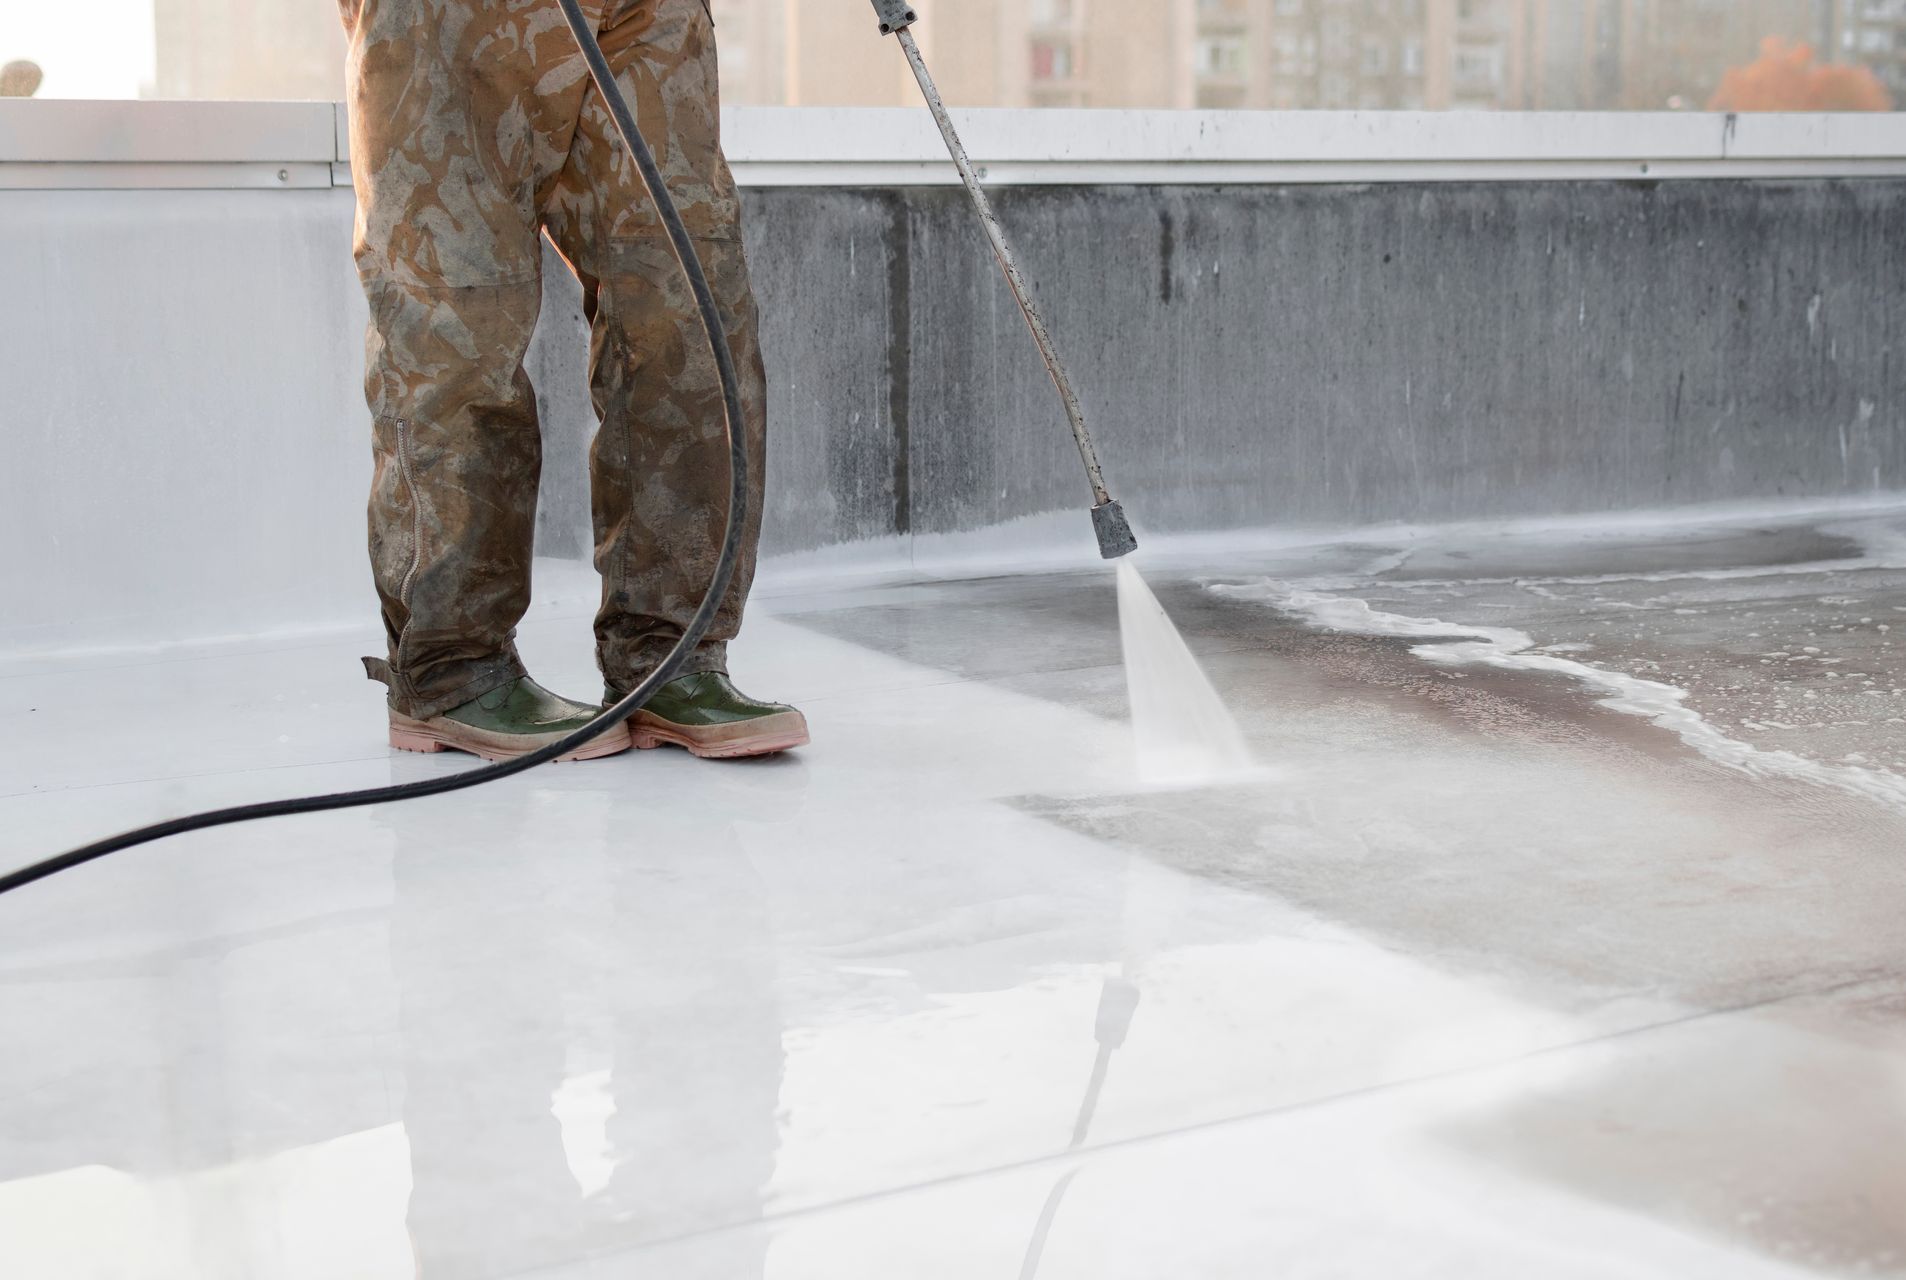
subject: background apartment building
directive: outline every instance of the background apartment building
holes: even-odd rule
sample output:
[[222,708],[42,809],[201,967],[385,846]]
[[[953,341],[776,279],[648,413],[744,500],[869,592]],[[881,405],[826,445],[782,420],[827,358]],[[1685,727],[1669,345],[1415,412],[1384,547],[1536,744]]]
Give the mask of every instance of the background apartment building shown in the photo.
[[[1650,110],[1705,107],[1728,68],[1753,61],[1767,36],[1811,44],[1826,58],[1869,66],[1906,106],[1906,0],[915,0],[925,20],[916,31],[951,102],[1007,106],[1397,109]],[[898,47],[879,36],[865,0],[712,0],[722,46],[724,93],[731,104],[910,105],[918,99]],[[158,61],[156,97],[341,97],[344,42],[329,0],[154,0]]]
[[1874,71],[1891,92],[1896,105],[1906,106],[1906,0],[1826,0],[1824,45],[1836,60],[1864,65]]
[[155,78],[148,97],[171,98],[324,100],[342,98],[346,45],[337,5],[330,0],[154,0]]
[[[949,101],[979,105],[1070,107],[1140,105],[1170,107],[1195,105],[1192,63],[1195,4],[1163,0],[915,0],[924,20],[915,32]],[[899,105],[919,100],[904,59],[894,41],[880,37],[863,0],[717,0],[715,10],[722,43],[724,92],[732,103]],[[730,52],[737,38],[735,15],[742,14],[743,42],[762,27],[749,12],[776,9],[784,14],[785,45],[760,57],[746,49],[739,67]],[[778,86],[771,65],[778,55],[784,66]]]
[[1592,109],[1652,109],[1705,106],[1728,68],[1753,61],[1765,40],[1773,36],[1793,44],[1808,43],[1825,56],[1829,0],[1626,0],[1605,7],[1611,11],[1601,22],[1612,27],[1610,38],[1616,50],[1585,104]]

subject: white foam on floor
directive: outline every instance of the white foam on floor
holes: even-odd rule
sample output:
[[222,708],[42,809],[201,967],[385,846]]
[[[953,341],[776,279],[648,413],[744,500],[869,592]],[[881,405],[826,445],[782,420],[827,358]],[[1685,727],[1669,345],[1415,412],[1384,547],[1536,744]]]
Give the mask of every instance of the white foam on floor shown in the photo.
[[1177,629],[1136,568],[1127,558],[1118,564],[1119,615],[1140,781],[1158,784],[1189,784],[1217,782],[1249,774],[1254,764],[1239,727]]
[[1379,611],[1362,599],[1324,593],[1273,580],[1251,584],[1210,586],[1213,592],[1269,605],[1324,629],[1370,636],[1396,636],[1431,641],[1412,648],[1414,656],[1442,666],[1482,665],[1501,669],[1544,672],[1574,679],[1604,695],[1598,701],[1610,709],[1648,719],[1676,734],[1684,743],[1712,762],[1756,777],[1792,779],[1852,793],[1906,811],[1906,779],[1891,772],[1854,765],[1821,763],[1787,751],[1768,751],[1727,735],[1686,703],[1687,690],[1662,682],[1642,679],[1536,649],[1534,638],[1511,628],[1466,625]]

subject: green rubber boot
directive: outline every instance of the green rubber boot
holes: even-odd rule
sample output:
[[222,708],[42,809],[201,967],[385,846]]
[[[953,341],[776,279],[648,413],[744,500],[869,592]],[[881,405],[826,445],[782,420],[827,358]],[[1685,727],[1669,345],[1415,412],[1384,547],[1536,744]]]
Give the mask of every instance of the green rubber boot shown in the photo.
[[760,702],[739,692],[724,673],[712,672],[683,676],[662,687],[630,723],[633,746],[640,750],[672,745],[683,747],[698,757],[725,759],[772,755],[805,745],[810,741],[805,715],[791,706]]
[[[429,753],[451,749],[469,752],[491,761],[513,760],[575,733],[600,715],[600,709],[554,695],[526,676],[429,720],[418,720],[390,711],[390,745],[401,750]],[[558,758],[564,761],[593,759],[619,754],[631,748],[628,726],[620,725],[576,751]]]

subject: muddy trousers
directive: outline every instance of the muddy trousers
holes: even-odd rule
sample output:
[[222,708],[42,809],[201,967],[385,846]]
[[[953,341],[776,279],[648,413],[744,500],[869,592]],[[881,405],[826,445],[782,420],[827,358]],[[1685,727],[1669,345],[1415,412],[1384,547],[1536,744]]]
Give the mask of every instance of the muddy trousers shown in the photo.
[[[591,330],[591,396],[601,423],[591,454],[592,508],[603,599],[596,620],[598,659],[610,691],[629,690],[676,644],[713,579],[724,537],[730,479],[720,384],[692,297],[635,170],[553,0],[344,0],[351,46],[352,164],[358,199],[356,257],[371,309],[366,365],[375,466],[369,516],[371,562],[387,631],[388,657],[368,663],[400,713],[426,719],[522,676],[514,630],[528,607],[541,448],[536,399],[523,364],[540,308],[544,232],[582,280]],[[741,563],[713,627],[685,671],[722,670],[752,582],[763,492],[765,383],[735,187],[721,150],[713,27],[704,0],[585,0],[604,47],[694,239],[719,304],[740,378],[752,489]]]

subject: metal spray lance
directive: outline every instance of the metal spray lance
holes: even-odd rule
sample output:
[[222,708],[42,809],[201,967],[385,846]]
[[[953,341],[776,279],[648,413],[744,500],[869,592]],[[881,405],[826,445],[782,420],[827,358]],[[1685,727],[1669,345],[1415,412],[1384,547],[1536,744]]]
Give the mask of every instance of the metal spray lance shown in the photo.
[[910,28],[919,17],[906,0],[872,0],[883,34],[896,35],[958,171],[1062,401],[1094,495],[1093,524],[1103,557],[1111,561],[1137,550],[1137,542],[1120,504],[1110,497],[1082,408],[1043,318],[1032,299],[1011,246],[972,165]]

